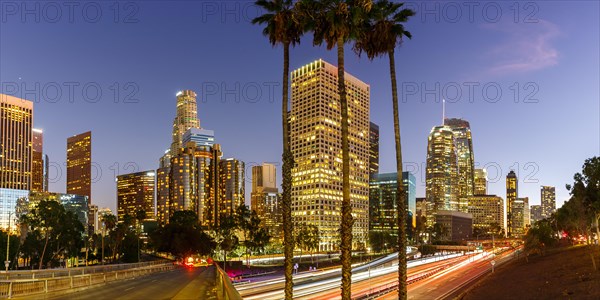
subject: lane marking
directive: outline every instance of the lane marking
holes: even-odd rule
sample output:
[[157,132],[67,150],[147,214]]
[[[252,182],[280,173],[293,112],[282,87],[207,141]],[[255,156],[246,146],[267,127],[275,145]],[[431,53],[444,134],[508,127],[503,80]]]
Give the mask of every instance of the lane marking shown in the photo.
[[135,287],[131,287],[126,289],[123,291],[127,291],[132,289]]

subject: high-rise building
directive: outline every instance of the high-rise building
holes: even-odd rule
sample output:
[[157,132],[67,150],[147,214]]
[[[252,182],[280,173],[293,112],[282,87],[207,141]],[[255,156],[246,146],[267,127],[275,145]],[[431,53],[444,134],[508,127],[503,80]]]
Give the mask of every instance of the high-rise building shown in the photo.
[[26,214],[38,205],[42,200],[49,200],[56,201],[63,205],[66,211],[69,211],[75,214],[87,233],[88,225],[92,225],[92,220],[88,219],[90,215],[90,208],[88,198],[87,196],[71,194],[48,192],[32,192],[27,195],[19,198],[16,204],[17,218],[25,214]]
[[251,209],[255,211],[261,220],[261,225],[268,230],[271,236],[277,239],[282,239],[282,216],[281,205],[279,201],[279,194],[276,185],[276,169],[275,165],[265,163],[259,166],[252,166],[252,173]]
[[556,211],[555,188],[556,187],[550,186],[541,186],[541,200],[542,218],[548,218]]
[[370,122],[369,129],[369,143],[370,147],[369,158],[369,172],[370,178],[379,173],[379,126],[372,122]]
[[[319,251],[337,250],[339,243],[339,232],[341,221],[341,208],[343,200],[342,189],[342,178],[341,111],[338,90],[338,68],[322,60],[317,60],[293,71],[291,75],[292,86],[290,128],[290,138],[292,153],[296,164],[292,171],[292,217],[294,223],[304,223],[316,225],[320,229],[321,239]],[[350,198],[353,218],[352,241],[354,249],[366,248],[368,239],[369,181],[369,156],[370,152],[369,137],[370,86],[351,75],[345,74],[349,121],[350,175]]]
[[229,159],[224,159],[219,162],[219,173],[220,179],[219,188],[221,190],[218,203],[219,207],[219,219],[233,217],[236,211],[239,206],[245,204],[245,166],[244,162],[233,158],[227,158]]
[[171,155],[175,156],[184,145],[182,139],[185,132],[192,128],[200,129],[200,123],[197,114],[196,92],[189,90],[178,91],[177,96],[177,107],[176,116],[173,122],[172,142],[170,150]]
[[542,209],[541,205],[531,205],[530,208],[530,213],[531,223],[532,225],[536,222],[541,220],[544,219],[544,218],[542,214]]
[[94,230],[90,232],[97,233],[99,233],[100,229],[99,224],[98,206],[93,204],[89,206],[89,212],[88,217],[90,218],[89,222],[91,226]]
[[458,198],[458,171],[456,150],[453,130],[448,126],[437,126],[433,127],[428,138],[426,176],[426,195],[427,201],[433,204],[433,210],[430,215],[432,219],[438,210],[444,210],[459,211],[460,208]]
[[66,189],[68,194],[72,194],[86,196],[88,197],[88,205],[91,205],[91,157],[92,153],[91,132],[90,131],[67,138],[67,174]]
[[504,202],[501,197],[494,195],[489,195],[478,194],[469,197],[468,213],[472,215],[473,219],[473,228],[480,228],[481,232],[490,233],[496,233],[494,227],[497,226],[504,229],[504,216],[505,218],[504,209]]
[[[0,188],[15,190],[30,190],[32,187],[32,150],[33,102],[4,94],[0,94]],[[6,192],[6,195],[15,194],[12,192]]]
[[515,172],[512,169],[508,174],[506,178],[506,198],[507,218],[506,216],[507,223],[506,227],[508,236],[513,236],[513,231],[512,231],[514,227],[512,223],[514,218],[513,219],[513,214],[512,207],[513,209],[513,204],[516,200],[518,196],[518,180]]
[[155,219],[155,192],[156,172],[151,170],[147,171],[121,175],[117,176],[117,216],[120,222],[126,214],[136,218],[137,211],[141,210],[146,213],[146,219]]
[[47,191],[48,187],[48,160],[47,156],[43,154],[43,130],[34,128],[32,134],[32,181],[31,190],[39,192],[43,191]]
[[190,128],[183,134],[182,139],[182,145],[184,146],[191,142],[195,143],[196,145],[200,147],[204,146],[211,147],[214,145],[214,131],[205,129],[195,128]]
[[454,136],[457,164],[457,179],[458,189],[457,193],[458,199],[458,211],[467,212],[468,198],[474,194],[474,174],[475,170],[474,165],[474,161],[473,146],[470,125],[468,121],[461,119],[452,118],[444,120],[444,125],[448,126],[452,129]]
[[[382,174],[378,174],[371,178],[370,185],[369,215],[370,231],[380,231],[378,232],[390,231],[393,235],[397,235],[398,226],[397,225],[397,205],[398,205],[396,193],[397,185],[397,173],[386,173]],[[416,203],[416,180],[413,174],[407,172],[403,172],[403,187],[406,194],[407,213],[412,217],[407,220],[407,226],[415,226],[417,210]]]
[[458,211],[438,210],[435,215],[435,223],[439,223],[445,229],[440,240],[455,241],[463,241],[472,238],[473,220],[471,214],[463,212]]
[[486,195],[487,193],[487,183],[488,179],[487,176],[487,170],[485,169],[475,169],[474,178],[474,195]]
[[169,210],[170,200],[169,196],[170,190],[170,167],[162,167],[156,170],[157,179],[156,180],[156,214],[157,220],[159,224],[167,224],[170,216]]
[[17,230],[17,224],[18,217],[17,212],[17,204],[19,199],[26,198],[29,196],[30,191],[26,190],[21,190],[4,188],[0,188],[0,203],[3,205],[0,205],[0,228],[4,230],[10,229],[13,232]]
[[511,224],[512,228],[510,228],[511,234],[515,237],[519,237],[525,234],[529,221],[529,202],[527,196],[522,198],[516,198],[513,202],[511,206]]

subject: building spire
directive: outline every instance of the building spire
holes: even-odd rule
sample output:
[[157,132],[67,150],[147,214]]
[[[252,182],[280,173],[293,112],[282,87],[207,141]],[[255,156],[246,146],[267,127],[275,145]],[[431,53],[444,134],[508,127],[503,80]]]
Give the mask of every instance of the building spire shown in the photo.
[[442,125],[445,125],[445,99],[443,99],[442,104],[443,104],[442,107]]

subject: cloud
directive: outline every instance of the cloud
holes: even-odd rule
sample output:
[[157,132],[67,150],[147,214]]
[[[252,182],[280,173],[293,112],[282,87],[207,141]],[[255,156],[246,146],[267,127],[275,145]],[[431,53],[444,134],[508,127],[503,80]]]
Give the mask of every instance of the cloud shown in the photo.
[[486,73],[493,75],[502,75],[518,73],[524,73],[538,70],[553,66],[558,64],[559,56],[558,50],[553,46],[552,41],[561,33],[555,24],[547,21],[540,20],[536,23],[503,23],[487,24],[483,26],[486,29],[500,32],[507,35],[507,39],[493,48],[485,54],[485,58],[493,63],[487,67]]

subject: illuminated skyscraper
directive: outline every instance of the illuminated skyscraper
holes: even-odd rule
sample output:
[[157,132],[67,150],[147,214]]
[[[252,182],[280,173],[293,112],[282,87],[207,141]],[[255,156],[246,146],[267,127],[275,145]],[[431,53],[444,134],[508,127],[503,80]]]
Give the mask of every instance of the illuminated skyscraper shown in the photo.
[[[428,138],[426,175],[426,197],[428,202],[433,204],[433,210],[430,215],[428,212],[429,217],[434,218],[435,213],[439,210],[459,211],[458,192],[458,170],[454,134],[451,128],[445,125],[433,127]],[[429,223],[433,222],[430,218]]]
[[47,156],[43,154],[43,131],[40,129],[34,129],[32,134],[33,140],[32,146],[33,150],[32,155],[32,183],[31,190],[38,192],[47,191],[48,187],[48,160]]
[[192,128],[200,128],[200,122],[197,116],[196,92],[189,90],[184,90],[177,93],[177,105],[176,116],[173,122],[172,142],[170,150],[171,156],[175,156],[182,147],[184,146],[182,142],[183,134],[188,130]]
[[156,208],[157,220],[159,224],[166,224],[170,216],[169,209],[170,202],[169,198],[170,188],[170,167],[162,167],[156,170],[156,191]]
[[[322,60],[317,60],[293,71],[291,75],[292,85],[290,131],[292,151],[296,165],[292,172],[292,217],[295,224],[302,222],[315,225],[319,228],[321,236],[320,251],[337,250],[339,243],[339,231],[341,222],[342,188],[342,172],[341,113],[338,90],[338,68]],[[350,192],[353,221],[352,240],[354,249],[366,247],[368,239],[369,175],[369,159],[370,153],[369,136],[370,86],[347,73],[345,74],[349,115],[350,181]]]
[[468,121],[461,119],[452,118],[450,119],[445,119],[444,124],[452,129],[454,134],[455,148],[457,160],[457,179],[458,189],[457,193],[458,199],[458,210],[465,212],[467,211],[468,202],[468,198],[474,194],[474,161],[473,146],[470,125]]
[[542,215],[542,209],[541,205],[531,205],[530,208],[530,213],[531,223],[534,224],[534,223],[543,219],[544,219]]
[[229,159],[224,159],[219,162],[219,175],[220,181],[219,185],[220,191],[219,199],[218,203],[219,219],[226,218],[230,218],[234,216],[237,208],[241,205],[245,203],[245,166],[244,162],[233,158],[227,158]]
[[513,227],[513,213],[512,209],[514,205],[513,204],[516,200],[518,196],[518,182],[516,174],[512,169],[506,177],[506,198],[507,218],[506,216],[507,224],[506,226],[507,230],[507,235],[510,236],[513,234],[514,225]]
[[[19,190],[30,190],[32,186],[32,136],[33,114],[33,102],[8,95],[0,94],[0,188]],[[7,191],[6,195],[13,194]]]
[[67,138],[67,174],[66,189],[68,194],[87,196],[89,206],[91,203],[91,153],[92,148],[91,141],[91,132],[90,131]]
[[487,193],[487,173],[486,169],[475,169],[474,178],[474,195],[486,195]]
[[542,218],[548,218],[556,211],[555,188],[556,187],[550,186],[541,186],[541,200]]
[[138,210],[146,211],[146,219],[155,219],[155,190],[156,174],[153,170],[121,175],[117,176],[117,215],[120,222],[126,214],[135,217]]
[[[393,235],[397,235],[398,226],[397,225],[397,198],[396,194],[397,184],[397,173],[385,173],[375,175],[371,178],[370,185],[370,198],[369,213],[370,231],[376,231],[383,232],[388,231]],[[416,205],[416,179],[410,172],[403,172],[403,187],[406,194],[406,206],[408,214],[411,217],[407,219],[407,226],[415,226],[417,206]]]
[[529,202],[527,196],[522,198],[517,198],[512,202],[511,209],[511,226],[510,230],[513,237],[519,237],[525,234],[529,221]]
[[369,161],[369,172],[370,178],[379,173],[379,126],[372,122],[370,122],[369,133],[369,142],[370,146]]
[[275,165],[265,163],[261,165],[252,167],[252,180],[251,203],[250,208],[256,212],[262,222],[261,225],[264,226],[275,239],[282,239],[282,229],[281,225],[282,221],[282,216],[281,207],[279,201],[279,194],[276,185],[276,169]]
[[505,218],[504,209],[504,201],[501,197],[494,195],[477,194],[469,197],[468,212],[473,218],[473,228],[480,228],[485,233],[492,233],[493,230],[492,225],[497,225],[504,229]]

